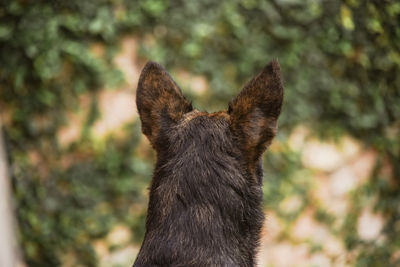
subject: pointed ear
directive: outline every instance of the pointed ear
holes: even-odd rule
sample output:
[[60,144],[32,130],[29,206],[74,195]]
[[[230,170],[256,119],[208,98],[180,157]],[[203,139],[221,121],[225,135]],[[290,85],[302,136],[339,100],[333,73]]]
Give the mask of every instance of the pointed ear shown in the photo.
[[142,125],[142,131],[148,138],[154,147],[161,129],[167,127],[176,122],[186,113],[192,111],[192,105],[183,95],[180,89],[168,73],[164,70],[162,66],[154,62],[148,62],[143,69],[139,79],[136,95],[136,102]]
[[262,71],[246,84],[237,97],[230,103],[228,112],[231,118],[231,128],[240,146],[252,160],[257,160],[271,142],[276,133],[277,125],[277,120],[280,114],[283,97],[283,85],[280,72],[280,67],[277,60],[272,60]]

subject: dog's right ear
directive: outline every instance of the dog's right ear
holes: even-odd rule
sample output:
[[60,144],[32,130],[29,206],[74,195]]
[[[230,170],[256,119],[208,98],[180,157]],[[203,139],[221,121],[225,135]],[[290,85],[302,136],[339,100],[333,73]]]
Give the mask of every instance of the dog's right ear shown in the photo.
[[153,147],[156,147],[156,142],[161,129],[166,128],[177,122],[185,113],[189,112],[193,109],[191,104],[183,95],[180,89],[163,67],[155,62],[148,62],[143,69],[139,79],[136,96],[136,102],[142,125],[142,132],[147,136]]
[[247,83],[237,97],[230,103],[228,112],[231,118],[231,127],[233,131],[238,139],[238,144],[252,162],[257,160],[271,142],[276,133],[277,125],[277,121],[280,114],[283,97],[283,85],[278,60],[273,60],[257,75]]

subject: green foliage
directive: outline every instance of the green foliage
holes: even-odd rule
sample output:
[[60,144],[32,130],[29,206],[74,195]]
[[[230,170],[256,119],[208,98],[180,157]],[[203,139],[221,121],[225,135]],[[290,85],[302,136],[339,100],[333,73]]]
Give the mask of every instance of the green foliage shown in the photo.
[[[138,35],[142,57],[158,61],[174,72],[185,69],[208,78],[210,88],[204,96],[192,99],[200,109],[215,110],[224,108],[243,83],[273,58],[278,58],[284,73],[286,92],[278,139],[284,143],[294,126],[300,123],[311,127],[316,135],[336,137],[346,133],[353,135],[380,153],[382,159],[391,162],[396,186],[382,185],[378,176],[369,184],[354,193],[353,206],[341,235],[349,250],[360,250],[357,266],[383,266],[400,245],[399,229],[400,139],[400,4],[396,1],[337,0],[333,1],[237,1],[233,1],[97,0],[22,1],[8,0],[0,8],[0,108],[11,116],[5,128],[8,142],[22,247],[28,266],[58,266],[63,254],[74,253],[77,265],[96,266],[96,260],[91,244],[93,240],[104,237],[115,223],[123,222],[137,232],[136,240],[140,240],[143,229],[143,214],[129,214],[131,204],[145,205],[146,200],[142,193],[150,178],[153,156],[138,152],[140,132],[137,122],[129,127],[124,139],[111,138],[103,143],[96,141],[83,129],[80,140],[66,148],[59,144],[55,133],[66,123],[66,112],[79,105],[79,96],[85,93],[91,94],[92,107],[84,129],[90,128],[99,116],[97,109],[97,94],[103,88],[119,85],[123,80],[122,74],[113,66],[113,57],[118,50],[118,41],[126,34]],[[303,170],[298,156],[287,147],[266,158],[266,204],[273,209],[278,207],[279,201],[289,194],[307,195],[309,173]],[[385,248],[376,243],[364,243],[355,236],[354,214],[358,214],[367,195],[378,195],[376,206],[389,219],[384,229],[387,237]],[[98,57],[92,50],[93,44],[104,44],[105,52]],[[322,212],[317,218],[330,221]],[[40,162],[34,162],[32,155],[38,155]],[[305,197],[303,205],[311,201]]]

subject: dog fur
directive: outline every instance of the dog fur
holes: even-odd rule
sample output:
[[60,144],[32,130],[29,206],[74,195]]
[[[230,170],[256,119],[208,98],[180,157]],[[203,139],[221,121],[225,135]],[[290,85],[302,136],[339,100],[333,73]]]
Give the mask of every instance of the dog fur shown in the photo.
[[157,160],[151,184],[145,235],[140,251],[133,267],[212,267],[255,266],[257,250],[264,218],[262,210],[262,180],[263,174],[261,157],[275,135],[283,98],[283,87],[279,63],[274,59],[262,71],[247,83],[235,99],[230,102],[228,110],[209,114],[195,110],[168,73],[158,63],[148,62],[142,71],[138,84],[136,101],[142,125],[142,130],[157,153]]

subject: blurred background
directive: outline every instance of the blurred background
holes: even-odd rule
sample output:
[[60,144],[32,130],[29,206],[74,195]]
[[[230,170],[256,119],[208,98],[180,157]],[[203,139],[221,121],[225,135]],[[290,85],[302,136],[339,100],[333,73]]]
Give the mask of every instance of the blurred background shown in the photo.
[[19,266],[131,266],[143,238],[149,186],[156,155],[141,132],[135,104],[135,92],[140,70],[149,59],[163,64],[198,109],[211,112],[227,108],[227,104],[239,91],[243,84],[274,58],[279,59],[285,83],[285,100],[277,138],[264,156],[264,199],[266,218],[259,258],[260,266],[400,266],[400,2],[393,0],[278,0],[266,1],[244,0],[217,1],[115,0],[3,0],[0,9],[0,112],[5,158],[15,216],[16,234],[19,245]]

